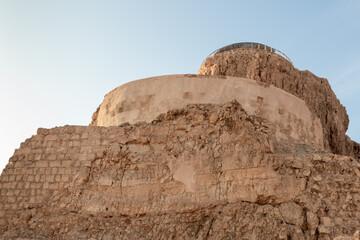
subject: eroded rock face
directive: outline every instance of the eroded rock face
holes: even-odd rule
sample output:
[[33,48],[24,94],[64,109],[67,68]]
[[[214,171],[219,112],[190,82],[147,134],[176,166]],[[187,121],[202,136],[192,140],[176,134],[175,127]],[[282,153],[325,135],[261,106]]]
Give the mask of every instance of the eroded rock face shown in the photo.
[[325,153],[308,145],[293,142],[283,143],[277,141],[268,131],[267,121],[256,115],[248,115],[237,101],[218,105],[204,104],[193,104],[181,109],[173,110],[161,115],[151,123],[126,124],[115,127],[86,127],[68,126],[51,129],[39,129],[37,135],[25,141],[10,160],[0,178],[0,191],[1,195],[0,216],[1,236],[6,239],[10,238],[47,239],[51,238],[70,239],[152,239],[311,239],[327,239],[338,236],[352,235],[360,226],[360,163],[358,159]]
[[265,84],[270,84],[286,91],[304,100],[312,111],[317,114],[323,124],[324,139],[326,147],[334,153],[343,154],[347,154],[359,157],[358,152],[352,150],[354,147],[358,149],[359,145],[348,140],[345,134],[347,130],[349,121],[345,108],[340,103],[326,79],[318,77],[308,71],[300,71],[292,66],[292,64],[278,55],[260,50],[250,49],[237,49],[216,54],[205,61],[199,69],[198,74],[205,75],[242,77],[256,80]]

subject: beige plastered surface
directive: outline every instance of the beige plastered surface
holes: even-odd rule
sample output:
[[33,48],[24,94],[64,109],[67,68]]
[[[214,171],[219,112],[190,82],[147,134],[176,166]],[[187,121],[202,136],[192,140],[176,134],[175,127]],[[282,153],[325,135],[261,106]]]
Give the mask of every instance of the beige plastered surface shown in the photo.
[[242,106],[248,114],[257,114],[265,118],[269,121],[276,139],[282,141],[287,141],[292,140],[308,144],[313,144],[319,147],[323,147],[323,139],[322,126],[320,121],[309,109],[304,101],[287,92],[273,86],[264,86],[253,80],[235,77],[218,77],[195,75],[166,75],[138,80],[127,83],[115,89],[106,95],[98,113],[97,126],[115,126],[126,122],[133,123],[141,121],[150,122],[160,114],[172,109],[181,108],[191,103],[212,104],[224,103],[236,99]]

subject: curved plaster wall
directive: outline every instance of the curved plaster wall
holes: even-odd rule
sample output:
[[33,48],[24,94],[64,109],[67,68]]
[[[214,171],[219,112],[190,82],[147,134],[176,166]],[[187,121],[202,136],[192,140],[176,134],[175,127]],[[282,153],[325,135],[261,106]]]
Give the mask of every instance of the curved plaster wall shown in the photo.
[[236,99],[243,107],[248,114],[259,114],[267,119],[276,139],[282,141],[294,141],[309,144],[313,144],[319,147],[323,148],[323,141],[322,126],[320,121],[309,109],[304,101],[287,92],[273,86],[263,86],[253,80],[235,77],[218,77],[194,75],[167,75],[148,78],[130,82],[120,86],[106,95],[103,102],[99,108],[97,117],[93,125],[100,126],[115,126],[126,122],[133,123],[141,121],[150,122],[160,114],[166,112],[171,109],[181,108],[190,103],[211,103],[215,104],[224,103]]

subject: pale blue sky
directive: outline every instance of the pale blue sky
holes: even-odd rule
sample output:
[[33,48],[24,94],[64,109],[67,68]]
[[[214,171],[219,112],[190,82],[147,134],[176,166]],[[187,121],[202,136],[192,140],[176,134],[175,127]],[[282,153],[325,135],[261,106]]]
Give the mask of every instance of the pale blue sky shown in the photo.
[[338,97],[347,110],[350,117],[350,126],[347,134],[356,141],[360,142],[360,110],[358,106],[360,99],[360,1],[356,0],[282,1],[138,1],[93,1],[89,0],[77,1],[0,0],[0,111],[0,170],[4,167],[9,158],[25,139],[36,133],[38,126],[47,128],[66,125],[87,125],[91,120],[91,115],[102,101],[104,95],[114,88],[129,81],[147,77],[168,74],[195,73],[206,56],[218,48],[235,42],[252,41],[267,44],[284,52],[301,71],[307,69],[319,76],[327,78]]

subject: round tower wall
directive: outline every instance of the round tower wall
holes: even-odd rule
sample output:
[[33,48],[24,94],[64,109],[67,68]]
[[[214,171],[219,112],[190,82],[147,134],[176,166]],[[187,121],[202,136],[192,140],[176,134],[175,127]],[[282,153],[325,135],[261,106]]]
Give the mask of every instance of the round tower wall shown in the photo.
[[133,123],[141,121],[151,122],[160,114],[165,113],[169,110],[185,107],[189,103],[216,104],[224,103],[235,99],[239,102],[248,114],[257,115],[269,121],[269,131],[272,131],[276,139],[280,141],[293,141],[323,147],[323,139],[321,122],[309,109],[304,101],[287,92],[273,86],[265,86],[249,79],[234,77],[216,77],[192,75],[170,75],[143,79],[127,83],[115,89],[106,95],[103,102],[95,114],[91,125],[100,126],[116,126],[126,122]]

